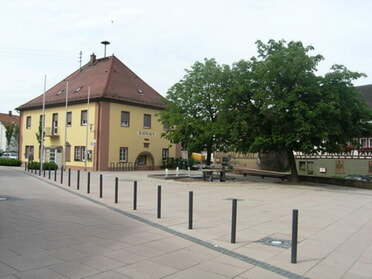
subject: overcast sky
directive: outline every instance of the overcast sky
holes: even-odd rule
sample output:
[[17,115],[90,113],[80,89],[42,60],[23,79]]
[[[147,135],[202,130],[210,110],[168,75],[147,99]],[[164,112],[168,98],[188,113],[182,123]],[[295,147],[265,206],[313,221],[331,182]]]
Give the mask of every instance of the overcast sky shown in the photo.
[[0,8],[0,79],[1,87],[0,112],[6,113],[43,93],[45,75],[47,89],[51,87],[79,68],[79,54],[82,50],[82,65],[89,61],[90,54],[95,53],[99,59],[104,56],[104,48],[101,42],[105,40],[112,42],[107,48],[107,55],[115,55],[147,83],[164,96],[169,88],[183,77],[192,64],[205,58],[214,58],[221,64],[230,64],[257,55],[256,40],[266,42],[270,39],[292,41],[300,41],[315,48],[313,54],[321,54],[326,59],[318,66],[319,74],[324,75],[333,64],[342,64],[351,70],[365,73],[369,76],[356,81],[355,85],[372,84],[372,38],[371,34],[372,20],[372,0],[306,0],[190,0],[186,1],[164,0],[106,0],[102,1],[88,0],[81,1],[77,0],[52,1],[37,0],[2,1]]

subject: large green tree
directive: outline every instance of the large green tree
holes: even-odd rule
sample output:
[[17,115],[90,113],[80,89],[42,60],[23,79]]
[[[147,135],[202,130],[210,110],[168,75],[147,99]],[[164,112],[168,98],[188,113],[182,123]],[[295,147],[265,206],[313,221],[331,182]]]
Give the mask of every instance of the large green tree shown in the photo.
[[223,131],[224,125],[222,125],[224,119],[220,118],[220,113],[223,108],[222,105],[230,83],[229,79],[230,75],[230,67],[225,65],[220,65],[213,59],[205,59],[203,63],[199,62],[194,63],[190,70],[186,70],[186,74],[184,78],[170,88],[167,93],[166,104],[168,108],[160,113],[160,121],[169,127],[162,135],[173,143],[177,143],[182,142],[189,151],[193,152],[207,151],[207,164],[210,164],[212,152],[216,149],[222,147],[226,142],[226,135]]
[[362,74],[347,70],[344,66],[336,65],[324,77],[316,75],[318,63],[324,58],[320,55],[309,55],[314,47],[304,45],[300,42],[290,42],[270,40],[267,44],[257,41],[258,56],[248,61],[241,60],[232,67],[233,88],[229,93],[225,103],[226,108],[223,112],[230,123],[231,145],[238,151],[251,152],[266,151],[285,152],[288,156],[293,181],[299,180],[293,151],[300,151],[305,153],[322,152],[338,152],[341,144],[347,144],[370,128],[368,122],[371,118],[371,111],[353,86],[352,81],[362,76]]

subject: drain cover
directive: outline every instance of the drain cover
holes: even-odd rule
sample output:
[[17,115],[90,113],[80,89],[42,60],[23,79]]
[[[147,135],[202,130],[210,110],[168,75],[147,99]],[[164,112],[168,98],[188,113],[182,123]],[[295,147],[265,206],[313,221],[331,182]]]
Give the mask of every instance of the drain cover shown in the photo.
[[269,237],[266,237],[256,241],[254,242],[259,243],[272,246],[283,248],[290,248],[291,246],[291,242],[290,240],[286,240]]
[[4,195],[0,195],[0,202],[3,201],[15,200],[19,200],[21,199],[13,196]]

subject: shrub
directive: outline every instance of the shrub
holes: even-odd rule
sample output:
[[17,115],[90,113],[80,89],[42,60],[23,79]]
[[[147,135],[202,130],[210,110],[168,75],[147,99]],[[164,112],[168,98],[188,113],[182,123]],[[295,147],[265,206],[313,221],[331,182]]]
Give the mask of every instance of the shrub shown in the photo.
[[20,160],[16,159],[10,159],[4,158],[0,158],[0,165],[7,166],[21,166],[22,162]]
[[44,162],[43,165],[43,169],[49,170],[49,169],[53,170],[58,169],[58,165],[54,162]]
[[[58,169],[58,167],[56,163],[52,162],[44,162],[42,167],[46,170],[53,170]],[[34,161],[27,165],[28,169],[30,169],[35,170],[33,169],[39,170],[40,168],[40,162]]]

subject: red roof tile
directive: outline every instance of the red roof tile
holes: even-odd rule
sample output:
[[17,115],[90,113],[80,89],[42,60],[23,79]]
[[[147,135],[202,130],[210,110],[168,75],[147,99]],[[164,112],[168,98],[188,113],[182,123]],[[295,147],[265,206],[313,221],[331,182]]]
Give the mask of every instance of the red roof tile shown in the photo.
[[16,115],[12,115],[11,113],[6,114],[4,113],[0,113],[0,122],[4,124],[5,125],[10,125],[8,124],[16,123],[18,126],[19,124],[20,117]]
[[[85,102],[88,97],[88,87],[90,87],[90,100],[110,100],[116,102],[125,103],[142,106],[148,106],[160,109],[164,108],[163,97],[134,73],[116,57],[112,56],[96,60],[92,54],[91,61],[48,90],[45,94],[45,103],[46,107],[64,105],[66,100],[66,89],[68,80],[68,100],[69,104],[81,102]],[[30,109],[41,108],[43,101],[43,94],[16,108],[21,111]]]

